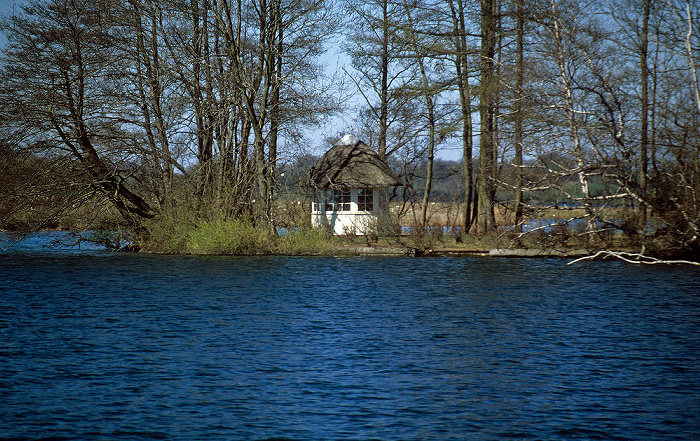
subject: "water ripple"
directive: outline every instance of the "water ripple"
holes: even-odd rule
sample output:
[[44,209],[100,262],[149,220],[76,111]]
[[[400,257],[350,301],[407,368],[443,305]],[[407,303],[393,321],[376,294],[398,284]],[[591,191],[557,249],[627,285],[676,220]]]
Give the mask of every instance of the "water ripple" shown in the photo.
[[0,440],[49,439],[92,440],[121,439],[214,440],[405,439],[545,439],[692,439],[700,437],[700,284],[697,270],[685,268],[641,268],[609,262],[588,262],[573,268],[558,260],[359,258],[272,258],[164,257],[132,255],[18,254],[0,256],[0,410]]

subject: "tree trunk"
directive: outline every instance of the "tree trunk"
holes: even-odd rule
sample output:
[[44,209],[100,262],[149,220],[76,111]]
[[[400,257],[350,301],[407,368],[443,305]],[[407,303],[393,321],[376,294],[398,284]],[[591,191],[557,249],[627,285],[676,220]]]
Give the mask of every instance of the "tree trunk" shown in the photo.
[[515,150],[514,164],[515,168],[515,217],[514,224],[515,232],[522,232],[523,210],[523,186],[524,182],[523,175],[523,101],[524,53],[524,11],[523,0],[517,0],[516,7],[516,35],[516,73],[515,96],[515,118],[514,122]]
[[463,0],[457,0],[457,5],[455,9],[454,1],[450,0],[451,13],[453,24],[453,30],[455,34],[455,47],[457,52],[455,56],[455,65],[462,118],[462,157],[464,192],[464,196],[462,212],[463,220],[462,225],[464,234],[468,233],[472,225],[472,213],[471,209],[473,192],[473,159],[472,120],[471,95],[469,89],[469,78],[465,21]]
[[577,173],[578,177],[585,209],[588,217],[587,226],[587,231],[593,231],[593,226],[592,219],[593,213],[590,196],[590,188],[588,175],[586,171],[586,164],[580,139],[579,133],[579,129],[574,106],[572,87],[566,68],[566,62],[564,54],[564,43],[560,20],[554,0],[550,1],[550,10],[553,26],[555,49],[555,54],[560,76],[560,86],[564,99],[565,112],[569,129],[569,134],[573,143],[573,152],[577,167]]
[[434,152],[436,141],[436,124],[434,108],[434,103],[430,86],[430,82],[425,68],[423,51],[419,47],[416,37],[416,33],[411,16],[411,12],[408,5],[404,0],[404,4],[409,25],[411,42],[420,71],[422,82],[422,92],[425,98],[428,115],[429,138],[428,143],[428,151],[426,169],[426,182],[422,201],[421,222],[423,228],[427,228],[427,212],[433,180]]
[[[650,6],[651,0],[644,0],[640,48],[640,66],[641,88],[641,122],[640,145],[640,162],[639,179],[640,189],[643,195],[647,195],[648,189],[648,115],[649,111],[648,88],[648,69],[647,65],[648,51],[648,24],[650,12]],[[647,207],[644,202],[640,202],[639,209],[639,229],[644,232],[647,226]]]
[[272,90],[270,108],[270,120],[267,175],[268,183],[268,193],[266,197],[271,207],[274,196],[277,174],[277,157],[280,116],[280,83],[282,76],[282,59],[281,55],[282,51],[283,31],[280,25],[279,30],[279,39],[277,45],[277,52],[275,56],[275,73],[272,82]]
[[[171,197],[173,179],[173,163],[169,148],[169,143],[161,104],[162,94],[162,88],[160,80],[160,59],[158,51],[157,35],[158,29],[158,14],[155,5],[148,3],[151,8],[147,11],[142,10],[139,3],[132,0],[134,19],[137,57],[135,61],[137,77],[136,81],[139,94],[144,121],[144,125],[150,153],[153,157],[154,165],[160,171],[160,179],[158,191],[158,201],[162,204],[172,204]],[[151,20],[150,37],[150,54],[146,48],[146,33],[142,21],[150,15]]]
[[478,202],[477,221],[478,232],[485,233],[495,228],[494,203],[493,198],[495,162],[494,129],[494,90],[496,86],[496,81],[494,77],[494,62],[496,39],[496,33],[495,0],[481,0],[481,32],[480,73],[481,77],[479,110],[480,114],[480,158],[477,183]]
[[380,62],[381,66],[380,105],[379,127],[378,148],[378,154],[381,159],[386,161],[387,146],[388,118],[389,85],[388,82],[389,58],[389,31],[388,0],[383,0],[381,5],[383,17],[382,24],[382,41]]

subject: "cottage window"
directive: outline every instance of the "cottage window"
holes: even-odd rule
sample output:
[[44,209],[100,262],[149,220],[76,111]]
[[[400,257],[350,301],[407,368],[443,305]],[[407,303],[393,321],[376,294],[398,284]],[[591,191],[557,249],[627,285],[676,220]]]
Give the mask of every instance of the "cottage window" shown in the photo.
[[349,189],[336,189],[329,192],[326,199],[325,210],[328,211],[350,211],[351,194]]
[[373,188],[366,188],[364,189],[358,189],[358,211],[364,211],[373,212]]

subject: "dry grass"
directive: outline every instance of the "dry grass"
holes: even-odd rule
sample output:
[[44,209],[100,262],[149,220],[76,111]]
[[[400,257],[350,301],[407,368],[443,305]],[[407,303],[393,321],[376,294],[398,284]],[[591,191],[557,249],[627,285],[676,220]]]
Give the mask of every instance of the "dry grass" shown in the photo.
[[[428,225],[437,226],[458,226],[463,224],[463,204],[436,202],[431,202],[427,211]],[[529,220],[538,219],[550,219],[565,220],[585,217],[587,211],[583,208],[553,207],[548,206],[536,208],[529,207],[525,210],[524,217]],[[393,214],[398,215],[398,223],[403,226],[412,226],[420,224],[422,205],[417,203],[411,205],[395,204],[391,208]],[[496,223],[502,226],[515,224],[515,213],[511,208],[500,205],[494,208]],[[620,208],[608,207],[598,210],[598,216],[605,219],[621,219],[635,214],[628,208]]]
[[[486,252],[494,248],[594,248],[607,247],[613,249],[625,249],[630,247],[629,237],[611,232],[596,235],[594,239],[581,232],[579,227],[572,225],[564,225],[520,235],[508,228],[514,225],[514,212],[508,207],[499,205],[495,210],[496,222],[500,227],[493,233],[476,235],[472,234],[466,235],[460,234],[460,227],[463,222],[462,204],[438,202],[433,202],[428,207],[427,214],[428,222],[424,227],[421,221],[421,204],[411,204],[392,203],[390,207],[392,221],[396,234],[382,235],[375,237],[351,235],[331,238],[332,243],[342,246],[401,246],[419,249],[446,250],[453,250],[457,252]],[[281,226],[307,228],[309,224],[309,202],[281,201],[277,204],[275,219]],[[538,220],[545,219],[561,221],[585,217],[586,213],[584,208],[548,207],[528,208],[525,213],[526,220]],[[628,209],[619,208],[605,208],[598,214],[604,219],[623,219],[635,214]]]

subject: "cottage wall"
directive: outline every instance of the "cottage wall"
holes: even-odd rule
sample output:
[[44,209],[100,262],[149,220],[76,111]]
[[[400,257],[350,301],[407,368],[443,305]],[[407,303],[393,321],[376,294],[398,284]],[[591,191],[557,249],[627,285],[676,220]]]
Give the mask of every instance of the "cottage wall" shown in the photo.
[[338,207],[344,204],[333,204],[332,195],[327,192],[318,191],[314,199],[311,216],[312,226],[320,228],[329,228],[334,235],[353,234],[364,235],[376,228],[377,216],[377,198],[378,192],[372,189],[372,211],[359,211],[358,194],[361,189],[355,188],[350,188],[350,197],[349,210],[340,209],[330,210],[331,206]]

